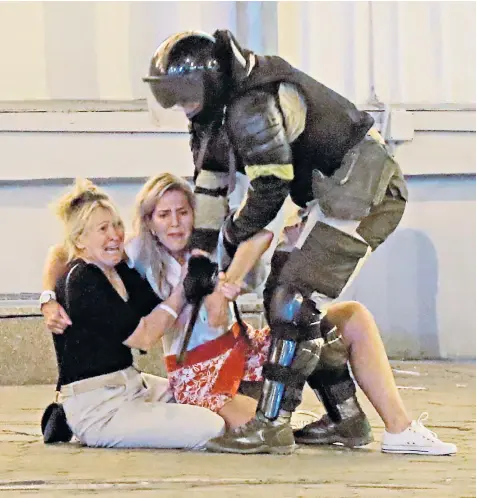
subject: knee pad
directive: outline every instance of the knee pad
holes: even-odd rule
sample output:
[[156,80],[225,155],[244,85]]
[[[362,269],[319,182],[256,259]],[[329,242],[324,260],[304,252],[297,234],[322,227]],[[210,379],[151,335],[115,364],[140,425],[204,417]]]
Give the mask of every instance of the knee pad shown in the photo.
[[269,303],[268,320],[273,337],[288,340],[299,342],[306,340],[316,339],[321,337],[321,314],[316,308],[315,303],[309,298],[304,297],[301,292],[290,285],[280,285],[274,289]]
[[290,380],[286,383],[286,387],[282,403],[282,409],[288,412],[292,412],[298,407],[302,400],[303,389],[308,378],[317,367],[323,343],[323,339],[319,339],[311,340],[302,342],[297,346],[295,356],[289,369]]
[[263,376],[268,379],[285,384],[286,386],[301,385],[303,387],[308,378],[316,369],[319,361],[321,349],[323,343],[322,339],[304,341],[296,345],[293,349],[293,357],[289,354],[291,351],[287,343],[291,342],[278,339],[273,343],[268,362],[263,367]]
[[[302,309],[303,299],[301,295],[288,288],[279,288],[270,302],[271,320],[270,326],[273,338],[267,363],[263,366],[264,386],[259,404],[259,411],[270,419],[276,418],[281,407],[287,411],[293,411],[301,400],[301,393],[308,377],[312,371],[316,369],[323,340],[305,341],[299,340],[302,321],[310,319],[308,313],[303,312],[309,308]],[[286,399],[285,394],[287,390],[291,394],[287,397],[292,400],[285,403],[286,407],[282,406],[282,402]],[[319,319],[313,328],[315,331],[319,328]]]

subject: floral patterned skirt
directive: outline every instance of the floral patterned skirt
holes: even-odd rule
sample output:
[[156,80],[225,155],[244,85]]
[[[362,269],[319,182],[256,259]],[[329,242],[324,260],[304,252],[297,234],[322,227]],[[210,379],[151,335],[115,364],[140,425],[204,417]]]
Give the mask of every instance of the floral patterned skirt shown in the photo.
[[227,333],[220,337],[188,351],[184,363],[178,365],[175,355],[170,355],[165,358],[169,381],[177,403],[201,406],[217,412],[237,394],[241,381],[262,381],[262,366],[267,360],[271,339],[269,328],[255,329],[248,325],[247,333],[248,340],[240,334],[240,327],[235,323]]

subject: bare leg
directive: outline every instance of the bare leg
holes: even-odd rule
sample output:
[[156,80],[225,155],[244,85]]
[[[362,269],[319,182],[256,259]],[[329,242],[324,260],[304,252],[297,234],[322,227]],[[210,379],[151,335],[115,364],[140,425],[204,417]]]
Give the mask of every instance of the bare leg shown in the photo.
[[224,406],[218,413],[225,421],[228,428],[233,429],[246,423],[255,417],[257,405],[257,401],[247,396],[236,394],[231,401],[224,405]]
[[386,430],[391,433],[398,433],[410,426],[411,421],[407,413],[395,383],[394,378],[377,325],[371,313],[360,303],[350,301],[332,305],[328,310],[327,317],[337,327],[350,351],[350,362],[352,371],[359,385],[370,401],[384,422]]

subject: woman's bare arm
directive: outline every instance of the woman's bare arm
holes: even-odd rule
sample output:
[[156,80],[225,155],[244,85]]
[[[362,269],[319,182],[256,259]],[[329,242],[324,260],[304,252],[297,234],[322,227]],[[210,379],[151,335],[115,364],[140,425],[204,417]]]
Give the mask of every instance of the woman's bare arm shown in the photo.
[[[58,279],[67,271],[67,252],[63,245],[56,245],[49,249],[43,270],[43,290],[54,290]],[[47,328],[54,333],[61,334],[72,323],[68,315],[62,306],[57,302],[52,300],[41,306],[41,311],[44,317]]]
[[221,327],[227,328],[229,325],[229,301],[225,295],[219,290],[215,290],[212,294],[208,295],[204,300],[204,304],[207,311],[208,323],[213,328]]
[[49,248],[43,271],[43,290],[54,290],[58,279],[64,274],[67,268],[67,252],[63,245],[56,245]]
[[168,299],[154,308],[149,315],[143,317],[135,330],[124,343],[127,347],[140,349],[146,351],[150,350],[163,336],[171,327],[174,323],[184,307],[186,303],[182,281],[173,291]]

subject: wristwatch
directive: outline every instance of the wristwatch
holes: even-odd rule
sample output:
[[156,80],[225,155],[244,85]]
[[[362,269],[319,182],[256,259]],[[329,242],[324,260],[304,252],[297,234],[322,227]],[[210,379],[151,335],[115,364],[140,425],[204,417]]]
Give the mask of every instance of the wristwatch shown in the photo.
[[52,300],[56,301],[56,294],[54,291],[48,290],[44,290],[40,295],[40,296],[39,300],[40,308],[45,304]]

